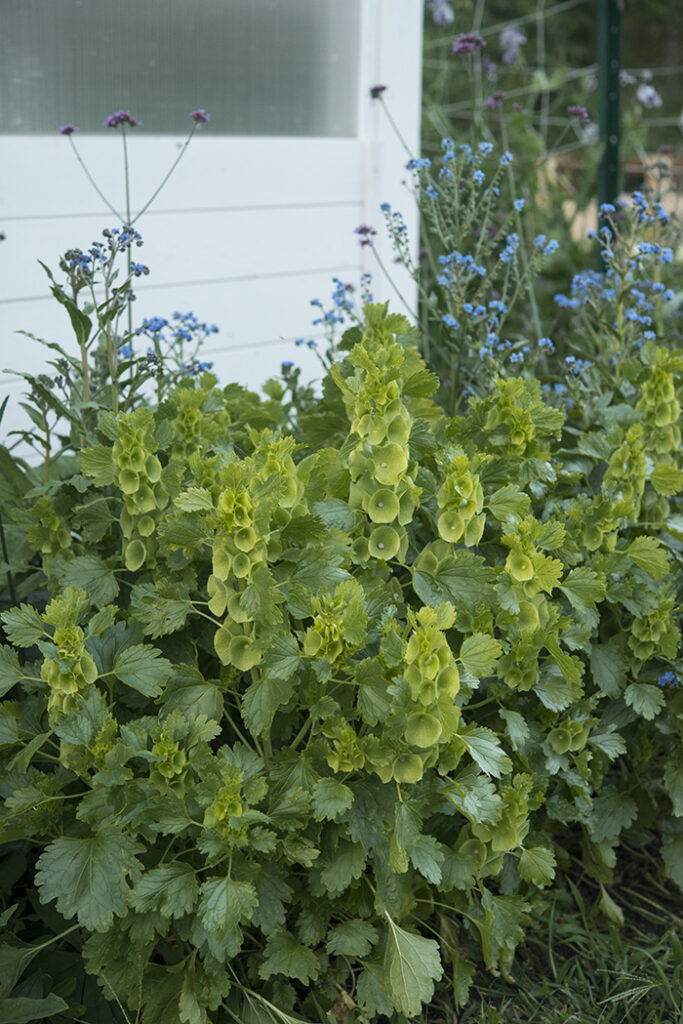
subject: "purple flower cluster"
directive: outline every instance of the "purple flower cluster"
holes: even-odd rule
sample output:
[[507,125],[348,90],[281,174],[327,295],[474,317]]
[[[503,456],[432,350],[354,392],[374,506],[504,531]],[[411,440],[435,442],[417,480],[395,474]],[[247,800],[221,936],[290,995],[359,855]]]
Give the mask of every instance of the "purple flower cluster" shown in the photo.
[[370,95],[372,99],[377,99],[381,98],[382,94],[387,88],[387,86],[378,84],[370,87]]
[[590,120],[589,114],[585,107],[577,105],[571,105],[567,107],[567,112],[570,116],[577,117],[580,121],[587,122]]
[[489,109],[496,109],[502,107],[502,103],[506,96],[505,92],[501,90],[496,90],[485,102],[485,106]]
[[117,127],[120,125],[126,125],[130,127],[136,127],[141,125],[141,122],[134,117],[129,111],[120,110],[109,116],[101,123],[104,127]]
[[372,245],[372,237],[376,234],[376,230],[372,227],[365,224],[360,224],[353,232],[359,236],[359,242],[360,246],[368,246]]
[[479,35],[475,33],[466,33],[460,35],[457,40],[453,43],[452,52],[453,55],[467,55],[480,50],[486,46],[486,41]]
[[79,131],[79,129],[73,124],[70,123],[65,125],[60,126],[59,130],[60,134],[67,136]]
[[210,114],[206,110],[202,109],[198,109],[198,110],[191,112],[189,116],[195,123],[200,124],[207,123],[210,119]]

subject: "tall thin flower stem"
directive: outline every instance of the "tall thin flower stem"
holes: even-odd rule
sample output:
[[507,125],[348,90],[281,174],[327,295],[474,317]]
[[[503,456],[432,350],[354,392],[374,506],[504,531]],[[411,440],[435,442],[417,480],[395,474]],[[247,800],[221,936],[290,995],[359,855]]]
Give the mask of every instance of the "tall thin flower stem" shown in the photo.
[[131,226],[135,224],[140,217],[150,206],[154,200],[161,191],[175,170],[188,147],[191,140],[196,130],[197,124],[194,123],[186,140],[178,155],[160,184],[130,223]]
[[118,222],[122,222],[122,217],[112,205],[96,183],[80,154],[73,140],[71,133],[67,137],[78,162],[81,166],[88,180],[98,195],[102,200],[110,211],[114,214]]
[[384,110],[386,116],[399,141],[411,160],[414,156],[414,155],[404,138],[390,112],[381,95],[378,98]]
[[[126,227],[131,228],[130,183],[129,166],[128,154],[126,125],[122,124],[122,136],[124,163],[125,198],[126,212]],[[127,302],[127,316],[128,336],[132,337],[132,310],[131,301]],[[131,279],[131,266],[132,262],[131,247],[129,244],[127,251],[127,277],[129,284]]]

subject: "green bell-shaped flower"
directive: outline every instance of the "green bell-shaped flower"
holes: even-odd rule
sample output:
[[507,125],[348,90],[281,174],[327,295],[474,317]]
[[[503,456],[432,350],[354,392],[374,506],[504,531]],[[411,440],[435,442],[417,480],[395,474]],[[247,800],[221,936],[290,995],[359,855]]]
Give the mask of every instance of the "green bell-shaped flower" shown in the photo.
[[438,718],[426,712],[415,712],[409,716],[405,733],[405,739],[409,744],[423,748],[429,748],[439,741],[442,731],[442,725]]
[[508,556],[506,561],[505,568],[512,578],[519,582],[525,582],[531,580],[534,575],[534,568],[531,559],[526,555],[521,552],[511,551]]
[[423,764],[422,759],[419,755],[412,753],[405,752],[400,754],[394,761],[392,767],[393,778],[399,783],[412,784],[417,783],[422,778],[423,772]]
[[371,556],[386,561],[396,556],[400,547],[400,537],[396,530],[386,525],[377,527],[372,531],[368,540],[368,548]]
[[374,449],[373,454],[373,475],[376,481],[385,485],[396,485],[408,467],[408,454],[404,446],[390,443]]
[[441,512],[437,522],[438,530],[441,537],[448,542],[452,543],[456,543],[460,541],[465,531],[465,523],[463,517],[457,510]]
[[248,671],[260,662],[262,655],[261,651],[250,637],[244,635],[233,637],[229,645],[229,660],[235,667],[244,672]]
[[145,544],[139,539],[134,539],[126,546],[124,559],[127,570],[132,572],[137,571],[143,564],[147,554]]
[[374,523],[388,524],[394,521],[398,514],[400,508],[399,501],[395,493],[387,487],[378,489],[367,501],[366,506],[367,514]]

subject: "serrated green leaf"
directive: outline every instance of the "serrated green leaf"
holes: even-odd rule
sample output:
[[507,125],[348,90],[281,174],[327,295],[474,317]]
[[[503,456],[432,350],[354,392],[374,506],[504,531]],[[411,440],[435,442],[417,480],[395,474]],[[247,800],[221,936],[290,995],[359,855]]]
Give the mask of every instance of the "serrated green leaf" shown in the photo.
[[119,592],[119,586],[115,575],[111,568],[100,558],[93,554],[89,554],[76,557],[70,561],[62,564],[58,573],[59,578],[62,586],[75,586],[85,591],[94,605],[100,608],[116,600]]
[[350,788],[334,778],[322,778],[317,782],[313,792],[311,807],[314,816],[317,821],[327,820],[332,821],[338,819],[341,814],[350,808],[353,802],[353,793]]
[[179,589],[171,584],[161,582],[160,584],[146,583],[134,585],[131,595],[131,608],[133,617],[142,627],[144,633],[155,639],[181,629],[193,607],[192,601],[180,593]]
[[498,778],[510,771],[513,763],[501,748],[497,735],[491,730],[485,727],[471,725],[458,732],[458,737],[465,745],[472,758],[486,775]]
[[458,608],[471,608],[479,603],[490,604],[495,575],[482,558],[468,551],[459,551],[458,555],[441,561],[433,573],[420,568],[413,570],[413,587],[416,593],[425,604],[436,606],[444,602],[450,602]]
[[263,864],[254,882],[258,903],[253,912],[252,921],[262,930],[265,935],[273,934],[284,927],[286,916],[285,904],[291,900],[294,891],[290,885],[285,882],[274,865]]
[[113,605],[107,605],[102,608],[89,619],[87,627],[87,635],[90,637],[100,636],[113,625],[116,619],[118,609]]
[[305,984],[316,979],[319,973],[320,965],[317,957],[313,951],[307,947],[298,943],[292,934],[288,931],[282,931],[268,938],[265,950],[265,958],[259,969],[259,975],[264,981],[277,974],[290,978],[294,978]]
[[665,701],[664,694],[661,689],[654,685],[634,682],[629,685],[624,692],[625,703],[648,721],[654,719],[664,707]]
[[443,972],[437,942],[401,928],[392,919],[389,914],[385,913],[388,923],[383,980],[384,986],[396,1010],[410,1017],[419,1014],[424,1003],[429,1003],[434,993],[434,983],[440,979]]
[[481,773],[476,765],[470,765],[451,780],[451,787],[445,791],[445,797],[470,821],[476,823],[494,824],[498,819],[502,802],[501,798],[490,779]]
[[0,747],[7,747],[15,745],[19,742],[18,726],[16,715],[8,706],[0,705]]
[[359,974],[356,987],[355,997],[356,1001],[364,1010],[371,1019],[377,1014],[391,1017],[394,1009],[382,981],[384,973],[382,965],[366,961],[364,970]]
[[651,475],[651,482],[657,493],[666,497],[672,496],[680,491],[683,487],[683,471],[670,464],[661,463],[656,466]]
[[112,448],[99,443],[78,453],[78,461],[85,476],[92,478],[96,486],[102,487],[112,484],[114,479],[114,468]]
[[113,668],[114,673],[118,679],[147,697],[156,697],[160,695],[164,685],[172,670],[172,665],[167,659],[163,658],[157,649],[143,644],[138,644],[127,648],[116,657]]
[[273,677],[284,680],[288,679],[297,669],[300,663],[301,657],[299,646],[295,637],[289,634],[276,637],[264,655],[263,660],[264,667],[268,669]]
[[528,903],[519,896],[497,896],[485,889],[481,905],[483,918],[473,918],[481,937],[485,963],[490,970],[495,970],[500,966],[507,969],[511,962],[516,948],[524,934],[523,929],[527,922],[530,908]]
[[486,500],[486,504],[492,516],[500,522],[504,522],[510,517],[518,517],[526,514],[531,504],[531,499],[514,484],[509,484],[502,487]]
[[663,781],[666,794],[668,795],[673,805],[673,812],[675,816],[679,817],[683,816],[683,765],[679,763],[671,763],[665,768]]
[[193,715],[204,715],[209,719],[220,723],[224,710],[223,695],[218,685],[214,682],[205,680],[197,668],[187,665],[176,665],[173,670],[162,695],[163,717],[175,710],[181,711],[184,716]]
[[128,899],[131,907],[142,914],[156,909],[166,918],[180,917],[192,911],[198,895],[198,886],[195,872],[189,864],[177,862],[161,865],[146,872],[136,883],[134,887],[129,893]]
[[601,751],[611,760],[626,753],[626,745],[623,737],[614,731],[616,727],[612,726],[602,732],[591,732],[587,742]]
[[661,578],[668,573],[668,559],[666,551],[654,537],[639,536],[624,550],[634,563],[656,580]]
[[251,683],[242,698],[242,712],[246,726],[254,737],[259,737],[269,730],[276,712],[280,706],[286,703],[291,697],[293,690],[292,683],[265,676]]
[[636,802],[627,794],[612,786],[603,787],[600,794],[594,799],[592,813],[591,836],[594,842],[612,841],[618,837],[622,830],[629,827],[636,818],[638,811]]
[[36,879],[41,902],[46,903],[56,900],[57,909],[67,920],[76,915],[81,926],[92,931],[103,932],[110,928],[114,917],[125,915],[128,889],[127,880],[129,876],[137,877],[140,867],[135,855],[142,851],[142,847],[114,826],[105,824],[93,836],[84,838],[68,837],[59,838],[51,842],[38,860]]
[[228,942],[230,934],[241,922],[250,920],[258,899],[254,886],[250,882],[235,881],[228,877],[211,877],[201,885],[201,897],[197,912],[197,916],[207,932],[219,946],[223,946]]
[[378,940],[378,931],[370,922],[356,918],[339,923],[331,928],[327,938],[326,951],[332,955],[341,955],[357,957],[364,957],[369,955],[373,946]]
[[191,487],[175,497],[174,502],[175,506],[181,510],[188,513],[207,511],[214,511],[213,499],[210,491],[204,488]]
[[530,734],[529,728],[525,719],[519,712],[507,709],[502,709],[498,712],[506,724],[506,730],[511,743],[514,749],[519,751],[523,748]]
[[7,637],[12,644],[21,647],[32,647],[38,639],[45,635],[45,626],[38,612],[31,606],[27,604],[22,604],[17,608],[12,608],[0,614]]
[[23,673],[20,666],[17,653],[9,647],[5,646],[0,646],[0,697],[4,696],[12,687],[23,678]]
[[555,874],[556,861],[554,852],[550,849],[541,846],[535,847],[531,846],[523,849],[518,862],[518,870],[522,879],[541,888],[551,884]]
[[459,655],[459,660],[470,674],[478,679],[484,678],[492,674],[496,663],[502,652],[502,647],[496,639],[487,634],[475,633],[465,639],[462,644]]
[[625,654],[621,648],[617,638],[616,642],[610,642],[603,644],[594,644],[591,649],[590,661],[592,674],[595,682],[601,691],[615,700],[621,693],[626,680],[627,660]]
[[329,863],[320,871],[320,879],[326,890],[333,896],[340,894],[356,879],[360,878],[365,866],[367,855],[365,849],[362,844],[342,840],[332,856]]
[[58,1014],[69,1009],[68,1004],[59,996],[54,993],[42,998],[20,997],[0,999],[0,1024],[28,1024],[33,1021],[39,1020],[52,1019]]
[[570,571],[558,588],[564,593],[573,607],[580,612],[584,612],[594,608],[595,604],[603,600],[606,593],[606,584],[603,577],[594,571],[584,566],[581,566]]

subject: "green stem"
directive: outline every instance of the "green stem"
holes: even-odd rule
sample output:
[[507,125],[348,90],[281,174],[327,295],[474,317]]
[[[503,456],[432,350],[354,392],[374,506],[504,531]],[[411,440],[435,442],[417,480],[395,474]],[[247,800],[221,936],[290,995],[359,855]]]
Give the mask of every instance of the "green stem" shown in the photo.
[[[122,139],[123,145],[124,167],[125,196],[126,214],[126,227],[131,228],[130,185],[129,164],[127,142],[127,131],[126,133],[125,123],[122,127]],[[127,277],[129,285],[131,279],[132,247],[129,243],[127,250]],[[132,337],[132,306],[129,298],[127,304],[128,335]]]
[[130,226],[134,225],[137,221],[146,211],[161,191],[171,176],[181,159],[187,149],[197,127],[196,122],[192,127],[183,147],[160,184],[141,209],[133,220],[129,220]]
[[122,219],[120,215],[99,188],[93,178],[78,151],[71,135],[68,138],[73,151],[87,178],[99,196],[103,201],[107,207],[114,215],[119,223]]
[[[0,516],[0,543],[2,550],[3,560],[9,565],[9,559],[3,523],[1,515]],[[11,570],[8,567],[7,574],[7,580],[11,599],[14,606],[19,604]]]

